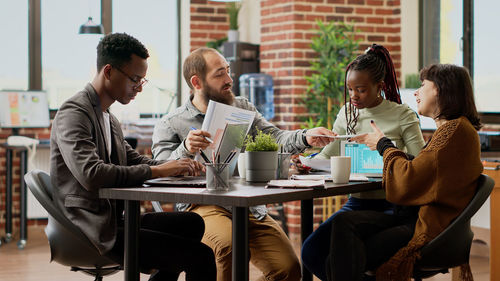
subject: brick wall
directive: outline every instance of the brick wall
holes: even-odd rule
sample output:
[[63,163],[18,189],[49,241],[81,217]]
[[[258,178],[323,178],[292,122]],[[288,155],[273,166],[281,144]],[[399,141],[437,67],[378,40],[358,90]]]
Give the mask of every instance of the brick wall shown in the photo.
[[225,7],[226,3],[209,1],[207,0],[191,0],[190,11],[190,47],[191,51],[197,48],[205,46],[207,42],[227,37],[227,30],[229,29],[228,18]]

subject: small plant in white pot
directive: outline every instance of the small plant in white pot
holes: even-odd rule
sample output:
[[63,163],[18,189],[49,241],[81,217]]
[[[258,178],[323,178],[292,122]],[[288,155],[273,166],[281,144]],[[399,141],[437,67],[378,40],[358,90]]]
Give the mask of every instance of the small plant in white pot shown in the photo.
[[238,22],[238,15],[240,11],[242,5],[238,2],[229,2],[231,3],[227,3],[226,8],[229,18],[228,43],[229,42],[235,42],[239,41]]
[[278,150],[278,145],[275,138],[269,134],[266,134],[259,130],[258,133],[253,139],[249,136],[246,141],[246,181],[253,182],[266,182],[276,177]]

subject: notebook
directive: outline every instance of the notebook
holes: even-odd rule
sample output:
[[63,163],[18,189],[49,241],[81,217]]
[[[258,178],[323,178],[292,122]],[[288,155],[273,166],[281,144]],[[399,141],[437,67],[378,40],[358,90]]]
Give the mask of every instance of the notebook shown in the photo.
[[383,169],[383,158],[379,154],[377,150],[371,150],[364,144],[360,144],[355,142],[341,141],[340,154],[342,156],[351,156],[351,174],[356,176],[375,177],[382,177]]

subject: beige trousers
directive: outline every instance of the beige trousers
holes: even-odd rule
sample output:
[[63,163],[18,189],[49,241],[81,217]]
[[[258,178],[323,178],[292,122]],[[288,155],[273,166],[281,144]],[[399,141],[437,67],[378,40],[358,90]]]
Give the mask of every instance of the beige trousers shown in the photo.
[[[260,270],[263,274],[258,280],[266,280],[273,281],[277,280],[298,281],[301,279],[301,270],[299,261],[288,238],[276,221],[274,221],[268,214],[264,219],[259,221],[251,214],[249,214],[249,240],[250,262]],[[205,225],[205,233],[201,241],[213,249],[216,258],[217,272],[217,281],[231,281],[232,275],[232,214],[225,209],[221,207],[213,205],[195,205],[189,210],[198,214],[204,219]]]

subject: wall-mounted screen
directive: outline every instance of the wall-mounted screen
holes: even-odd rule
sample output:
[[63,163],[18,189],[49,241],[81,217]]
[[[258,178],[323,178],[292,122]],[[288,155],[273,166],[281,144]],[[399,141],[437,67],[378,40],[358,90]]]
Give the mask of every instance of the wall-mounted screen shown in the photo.
[[0,92],[0,127],[5,128],[45,128],[50,126],[49,109],[47,95],[44,91],[11,91],[5,90]]

